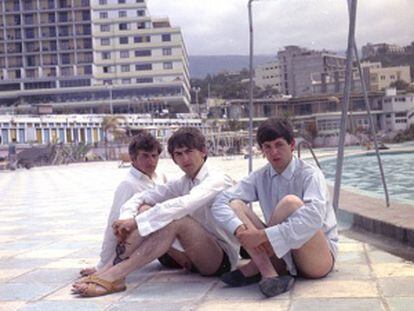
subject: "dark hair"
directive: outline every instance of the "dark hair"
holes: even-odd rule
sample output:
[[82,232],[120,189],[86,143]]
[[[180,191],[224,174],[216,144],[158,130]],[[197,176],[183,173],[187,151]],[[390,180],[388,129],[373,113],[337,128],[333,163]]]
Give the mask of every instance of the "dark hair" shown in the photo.
[[162,148],[160,143],[158,141],[152,134],[145,130],[140,130],[137,134],[133,136],[130,143],[129,144],[128,151],[131,158],[132,159],[136,159],[136,158],[138,154],[139,150],[144,151],[150,152],[154,150],[156,150],[159,155],[162,151]]
[[272,141],[279,138],[283,138],[290,144],[294,138],[292,125],[287,119],[270,118],[265,121],[261,123],[258,129],[256,137],[257,142],[261,148],[263,143],[267,141]]
[[181,128],[174,132],[168,140],[168,151],[173,158],[173,153],[176,148],[186,147],[190,149],[196,149],[200,151],[204,151],[206,147],[206,140],[204,136],[198,128],[192,127],[185,127]]

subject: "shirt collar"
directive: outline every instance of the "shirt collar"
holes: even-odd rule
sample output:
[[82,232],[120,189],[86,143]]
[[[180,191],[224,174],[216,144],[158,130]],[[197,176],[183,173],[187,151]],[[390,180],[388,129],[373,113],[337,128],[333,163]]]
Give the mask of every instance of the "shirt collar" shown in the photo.
[[137,169],[133,166],[131,164],[130,172],[132,175],[138,179],[147,179],[152,181],[156,179],[157,177],[157,175],[155,171],[153,175],[152,174],[152,178],[151,178]]
[[296,158],[297,157],[293,156],[290,162],[283,172],[279,174],[280,173],[276,172],[274,168],[269,164],[271,172],[271,177],[273,177],[279,175],[286,179],[286,180],[290,180],[293,177],[295,168],[296,166]]
[[208,174],[209,169],[205,161],[204,163],[200,169],[196,176],[193,180],[193,182],[200,182],[204,180]]

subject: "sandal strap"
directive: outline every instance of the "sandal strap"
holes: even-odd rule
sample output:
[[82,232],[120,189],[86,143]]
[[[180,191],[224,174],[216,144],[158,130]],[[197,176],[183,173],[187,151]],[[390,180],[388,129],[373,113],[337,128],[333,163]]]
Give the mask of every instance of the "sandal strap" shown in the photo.
[[105,290],[109,291],[113,291],[114,289],[114,285],[116,282],[117,281],[113,282],[107,281],[96,276],[90,276],[92,277],[84,282],[86,283],[90,283],[98,285],[103,287]]

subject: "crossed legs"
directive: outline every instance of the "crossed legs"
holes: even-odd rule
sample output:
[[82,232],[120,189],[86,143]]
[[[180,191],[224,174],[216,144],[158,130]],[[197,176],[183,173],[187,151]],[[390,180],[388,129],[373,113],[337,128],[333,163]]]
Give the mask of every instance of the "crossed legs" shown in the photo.
[[[326,239],[322,230],[318,230],[311,239],[299,248],[292,250],[292,255],[298,269],[302,276],[310,278],[320,278],[325,276],[332,269],[333,263],[333,259]],[[270,243],[266,243],[263,248],[267,251],[262,251],[255,249],[247,249],[252,259],[247,265],[240,269],[246,276],[250,276],[258,272],[264,277],[273,277],[287,272],[283,261],[278,259],[271,248]],[[281,200],[276,207],[270,219],[268,226],[271,226],[279,224],[286,220],[292,213],[303,206],[302,200],[293,195],[288,195]],[[230,205],[241,220],[249,229],[250,225],[259,230],[266,228],[255,213],[247,207],[242,201],[234,200]]]
[[[123,279],[131,272],[142,267],[167,252],[175,239],[179,240],[184,249],[185,254],[202,275],[212,275],[218,270],[223,260],[224,253],[213,236],[209,233],[196,221],[190,217],[184,217],[153,233],[146,237],[140,237],[136,231],[132,232],[127,242],[127,247],[124,256],[126,259],[116,265],[109,265],[96,274],[96,277],[111,283],[116,283],[120,286],[124,286],[123,282],[118,281]],[[91,284],[87,282],[76,283],[73,285],[75,293],[88,296],[88,291]],[[106,294],[108,290],[100,286],[93,290]]]

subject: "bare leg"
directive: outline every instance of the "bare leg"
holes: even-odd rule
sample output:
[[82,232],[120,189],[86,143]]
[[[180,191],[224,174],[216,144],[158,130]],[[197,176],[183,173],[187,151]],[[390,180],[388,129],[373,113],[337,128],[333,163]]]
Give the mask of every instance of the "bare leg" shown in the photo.
[[[172,223],[160,230],[144,238],[142,242],[134,252],[130,254],[129,258],[99,274],[99,277],[107,281],[112,282],[123,279],[131,272],[144,266],[166,252],[172,244],[175,238],[179,239],[185,251],[185,253],[191,261],[198,269],[202,275],[211,275],[217,271],[223,259],[224,253],[215,240],[200,224],[190,217],[185,217]],[[82,294],[88,287],[88,283],[74,284],[78,293]]]
[[[263,277],[273,277],[278,275],[268,256],[268,254],[264,252],[261,252],[255,249],[245,249],[250,254],[252,261],[248,264],[240,268],[240,269],[246,276],[250,276],[257,273],[257,268]],[[249,228],[264,229],[264,226],[258,217],[249,209],[245,203],[239,200],[233,200],[230,205],[236,214],[243,223]]]
[[[292,254],[297,267],[304,276],[310,278],[319,278],[325,276],[331,270],[333,263],[333,259],[325,236],[322,230],[318,230],[313,237],[298,249],[292,250]],[[272,214],[269,226],[280,224],[291,215],[291,214],[304,205],[303,201],[299,198],[293,195],[287,195],[279,203]]]

